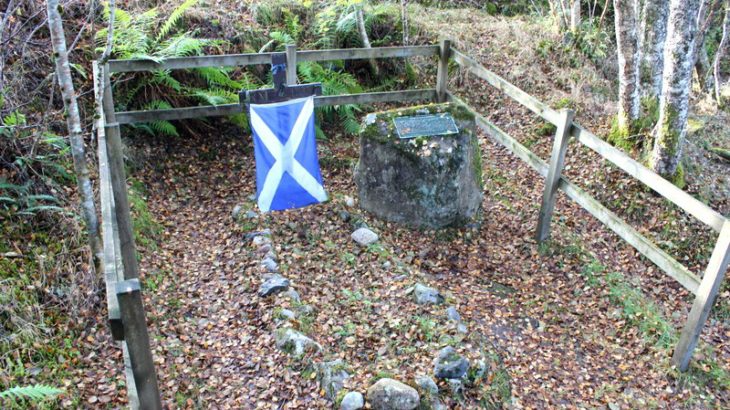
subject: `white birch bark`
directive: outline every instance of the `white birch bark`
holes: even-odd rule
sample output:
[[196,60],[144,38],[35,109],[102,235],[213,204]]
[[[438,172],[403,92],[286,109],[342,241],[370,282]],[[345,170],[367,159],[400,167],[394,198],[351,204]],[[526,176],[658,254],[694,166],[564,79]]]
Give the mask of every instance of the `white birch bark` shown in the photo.
[[713,64],[714,80],[714,91],[716,100],[719,106],[723,106],[721,91],[721,81],[720,64],[723,57],[727,50],[729,41],[728,37],[730,34],[730,0],[726,0],[724,5],[725,7],[725,11],[723,21],[723,34],[715,56]]
[[637,30],[638,0],[614,0],[615,18],[615,25],[619,71],[619,97],[617,118],[618,122],[618,129],[621,134],[626,135],[630,133],[632,122],[638,118],[640,113],[639,78],[639,54]]
[[697,14],[701,0],[671,0],[669,15],[666,45],[664,57],[665,63],[663,74],[663,80],[662,91],[659,102],[659,119],[654,132],[654,146],[649,160],[652,167],[657,173],[666,176],[674,176],[677,170],[681,155],[683,142],[685,138],[689,104],[689,95],[691,86],[695,38],[697,27]]
[[661,91],[664,60],[664,48],[667,32],[667,27],[669,4],[668,0],[645,0],[642,12],[642,16],[640,32],[640,50],[641,54],[640,71],[640,80],[645,93],[652,97],[658,97]]
[[58,0],[47,0],[47,7],[48,21],[56,68],[56,74],[63,98],[72,156],[80,197],[83,217],[85,222],[90,246],[94,259],[94,264],[96,268],[101,257],[101,249],[99,237],[99,226],[94,199],[94,194],[85,155],[85,148],[78,105],[73,84],[66,45],[65,35],[59,9]]
[[570,12],[570,26],[571,30],[575,32],[578,31],[581,24],[581,4],[580,0],[573,0]]

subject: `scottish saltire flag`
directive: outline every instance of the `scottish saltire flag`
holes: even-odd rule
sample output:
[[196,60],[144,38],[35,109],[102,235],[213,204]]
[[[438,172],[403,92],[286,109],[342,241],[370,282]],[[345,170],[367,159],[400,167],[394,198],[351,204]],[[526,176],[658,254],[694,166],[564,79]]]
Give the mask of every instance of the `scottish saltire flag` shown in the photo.
[[253,135],[256,165],[258,206],[262,212],[302,207],[327,200],[319,167],[316,146],[313,110],[313,97],[309,97],[270,104],[250,104],[250,118]]

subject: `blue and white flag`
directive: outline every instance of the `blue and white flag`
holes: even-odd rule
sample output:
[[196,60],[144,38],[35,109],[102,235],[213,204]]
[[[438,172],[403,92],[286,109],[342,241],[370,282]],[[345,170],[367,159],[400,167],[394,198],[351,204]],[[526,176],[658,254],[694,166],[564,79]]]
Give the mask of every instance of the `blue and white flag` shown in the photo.
[[313,97],[309,97],[270,104],[250,104],[250,118],[253,135],[256,165],[258,206],[262,212],[295,208],[325,201],[327,197],[323,185],[319,167],[316,145],[313,110]]

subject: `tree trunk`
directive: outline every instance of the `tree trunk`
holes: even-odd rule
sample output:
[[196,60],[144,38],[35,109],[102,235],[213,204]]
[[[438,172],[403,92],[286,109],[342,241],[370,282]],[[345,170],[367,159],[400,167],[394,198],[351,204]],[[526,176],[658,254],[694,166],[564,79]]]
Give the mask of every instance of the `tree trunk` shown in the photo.
[[730,30],[730,0],[725,0],[725,11],[723,21],[723,32],[721,41],[719,45],[715,56],[713,65],[714,77],[714,91],[716,100],[719,106],[723,106],[721,91],[721,79],[720,64],[728,46],[728,37]]
[[549,0],[550,7],[552,16],[561,32],[570,25],[569,16],[570,9],[568,2],[571,0]]
[[[361,5],[356,11],[356,16],[357,24],[361,39],[365,48],[371,48],[371,45],[368,36],[364,19],[364,13]],[[373,72],[377,77],[379,71],[376,60],[374,59],[370,59],[370,64]]]
[[580,0],[573,0],[572,5],[570,12],[570,25],[571,31],[576,32],[578,31],[581,24],[581,4]]
[[94,259],[94,267],[98,268],[102,253],[99,235],[99,225],[95,207],[93,187],[90,178],[85,155],[85,148],[79,111],[72,79],[66,46],[66,41],[61,17],[59,13],[58,0],[47,0],[47,7],[48,21],[56,67],[56,74],[63,98],[69,135],[72,156],[81,202],[82,211],[86,226],[89,243]]
[[694,66],[701,92],[708,92],[711,82],[712,70],[705,44],[706,39],[706,35],[710,27],[716,11],[718,2],[714,0],[702,0],[700,6],[697,18],[697,34],[695,38],[694,61]]
[[697,14],[700,4],[700,0],[671,0],[669,14],[667,39],[664,57],[665,61],[662,90],[659,107],[659,119],[654,131],[654,144],[650,159],[650,164],[657,173],[669,177],[676,175],[680,160],[683,142],[685,138],[689,104],[689,96],[691,85],[694,49],[694,40],[697,29]]
[[639,118],[640,110],[639,87],[639,55],[637,31],[637,21],[638,5],[637,0],[614,0],[616,37],[619,68],[619,97],[617,118],[618,122],[618,132],[624,136],[630,135],[633,121]]
[[667,32],[668,4],[668,0],[645,0],[642,12],[640,43],[641,56],[640,69],[641,83],[646,94],[652,97],[658,97],[661,91],[664,60],[664,48]]
[[408,0],[401,0],[402,27],[403,46],[407,46],[409,42],[409,21],[407,7]]
[[697,75],[700,88],[703,93],[708,93],[713,82],[713,71],[705,45],[704,41],[701,43],[697,43],[696,46],[698,49],[695,54],[696,54],[695,70]]

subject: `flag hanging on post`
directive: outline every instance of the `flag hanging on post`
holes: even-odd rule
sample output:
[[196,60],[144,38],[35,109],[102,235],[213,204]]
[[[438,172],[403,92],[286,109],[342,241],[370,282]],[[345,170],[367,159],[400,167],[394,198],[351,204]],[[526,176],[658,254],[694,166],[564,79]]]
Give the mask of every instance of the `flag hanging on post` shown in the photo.
[[297,208],[327,200],[320,171],[316,147],[313,110],[313,97],[309,97],[270,104],[250,104],[250,119],[254,140],[256,168],[258,206],[262,212]]

